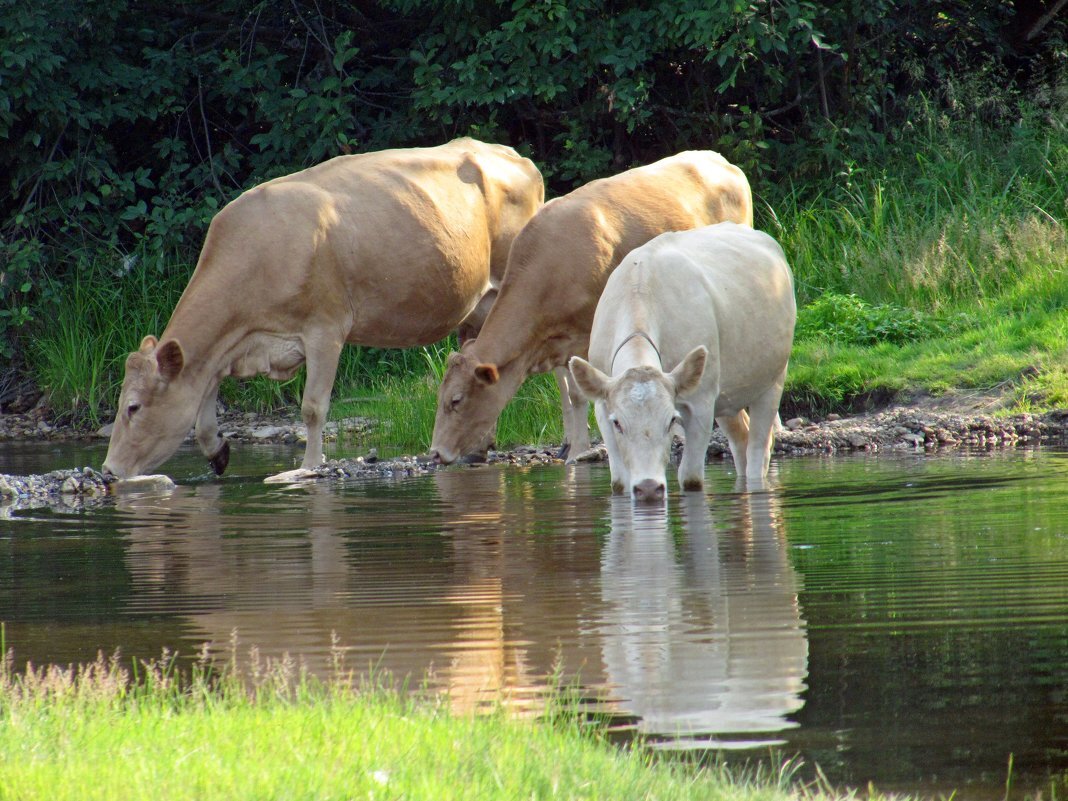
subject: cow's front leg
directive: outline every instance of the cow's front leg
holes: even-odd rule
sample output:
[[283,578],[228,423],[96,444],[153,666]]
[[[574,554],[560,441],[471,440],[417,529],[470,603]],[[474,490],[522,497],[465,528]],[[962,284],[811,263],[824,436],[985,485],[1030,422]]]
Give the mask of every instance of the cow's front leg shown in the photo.
[[553,369],[560,393],[565,439],[560,455],[572,464],[577,456],[590,448],[588,420],[589,404],[570,375],[566,367],[561,366]]
[[707,451],[712,432],[713,418],[713,405],[705,402],[695,401],[680,404],[680,412],[682,416],[685,441],[678,472],[679,487],[685,491],[702,491],[704,487],[704,476]]
[[229,443],[221,434],[218,427],[216,406],[217,400],[218,385],[216,382],[211,388],[202,401],[197,415],[194,428],[196,442],[202,453],[208,457],[209,464],[216,475],[222,475],[228,464],[230,449]]
[[626,473],[621,456],[616,445],[615,436],[607,410],[603,402],[596,402],[594,406],[596,419],[607,451],[608,456],[612,490],[613,494],[622,495],[625,491],[626,485],[629,481],[629,477]]

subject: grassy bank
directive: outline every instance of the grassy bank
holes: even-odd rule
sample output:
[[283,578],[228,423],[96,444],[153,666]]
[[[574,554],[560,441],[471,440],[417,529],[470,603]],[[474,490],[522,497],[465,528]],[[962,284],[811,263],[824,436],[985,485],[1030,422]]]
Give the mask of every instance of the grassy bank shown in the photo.
[[[757,224],[781,240],[795,272],[800,312],[784,407],[787,412],[816,415],[955,390],[1001,394],[1005,409],[1038,411],[1068,405],[1068,274],[1068,130],[1064,115],[1042,114],[1024,105],[995,123],[922,105],[893,141],[856,153],[853,161],[807,172],[807,177],[757,187]],[[147,333],[159,333],[187,278],[189,267],[141,263],[123,273],[99,256],[83,260],[78,281],[55,289],[56,303],[43,313],[28,348],[31,365],[57,411],[98,423],[117,396],[124,356]],[[368,444],[415,452],[427,448],[432,428],[436,388],[450,343],[406,351],[347,348],[334,392],[333,416],[365,415],[383,422]],[[562,435],[555,383],[545,375],[527,383],[501,419],[498,443],[558,442]],[[222,398],[231,405],[265,412],[285,408],[296,414],[302,378],[283,385],[263,380],[225,386]]]
[[342,668],[328,681],[316,680],[283,662],[244,674],[196,669],[184,680],[174,672],[172,659],[140,664],[136,682],[115,660],[102,660],[74,669],[42,668],[16,675],[9,660],[0,673],[0,799],[56,801],[148,797],[172,799],[387,799],[442,801],[449,799],[721,799],[725,801],[774,801],[791,798],[831,798],[826,792],[791,785],[791,765],[776,773],[687,766],[659,760],[640,748],[619,749],[605,742],[596,732],[564,718],[540,723],[510,719],[500,712],[476,717],[451,715],[439,702],[417,701],[377,687],[360,687]]

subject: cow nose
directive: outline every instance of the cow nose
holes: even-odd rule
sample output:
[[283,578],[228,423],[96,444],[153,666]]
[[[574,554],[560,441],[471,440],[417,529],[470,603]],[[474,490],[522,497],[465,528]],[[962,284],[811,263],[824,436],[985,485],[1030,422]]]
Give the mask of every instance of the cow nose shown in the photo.
[[633,487],[633,496],[635,501],[640,502],[658,502],[663,501],[665,494],[665,484],[652,479],[644,479]]
[[444,460],[441,454],[438,450],[434,449],[430,451],[430,460],[435,464],[439,465],[444,464]]
[[117,476],[113,472],[109,466],[105,464],[101,469],[101,475],[105,483],[110,483],[117,480]]

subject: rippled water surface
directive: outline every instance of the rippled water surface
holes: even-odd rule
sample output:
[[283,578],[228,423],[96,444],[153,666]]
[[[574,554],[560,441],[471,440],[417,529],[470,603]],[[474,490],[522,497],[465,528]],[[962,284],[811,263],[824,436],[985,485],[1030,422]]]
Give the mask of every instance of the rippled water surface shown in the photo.
[[[9,511],[0,521],[0,617],[18,662],[86,662],[101,650],[151,658],[167,647],[191,658],[204,642],[221,658],[229,658],[234,630],[242,659],[254,644],[262,655],[300,654],[313,670],[328,671],[334,632],[350,666],[370,666],[448,692],[458,710],[502,701],[519,710],[534,710],[557,675],[619,725],[644,732],[662,747],[803,756],[835,782],[934,793],[960,788],[962,798],[1003,798],[1011,753],[1013,794],[1044,787],[1048,775],[1068,772],[1068,453],[1017,449],[988,455],[796,458],[776,462],[767,492],[741,492],[729,463],[709,465],[706,497],[672,495],[667,511],[639,509],[611,496],[605,466],[454,469],[427,477],[282,488],[261,484],[262,476],[291,466],[291,449],[243,447],[222,481],[205,476],[199,456],[185,452],[166,466],[180,484],[172,494],[113,500],[84,509]],[[0,473],[24,473],[101,462],[102,448],[28,445],[0,452]]]

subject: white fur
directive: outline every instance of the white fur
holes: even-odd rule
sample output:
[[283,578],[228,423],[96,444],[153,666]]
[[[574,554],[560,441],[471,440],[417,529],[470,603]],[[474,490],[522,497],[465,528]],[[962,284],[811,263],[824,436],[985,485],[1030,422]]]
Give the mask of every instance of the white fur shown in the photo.
[[[594,316],[588,362],[574,356],[570,368],[581,390],[595,403],[595,411],[608,452],[614,490],[634,492],[646,481],[663,486],[674,418],[680,415],[686,443],[677,478],[686,490],[703,488],[704,461],[714,419],[725,430],[738,473],[755,482],[767,475],[773,434],[792,341],[796,312],[792,276],[781,247],[771,237],[746,226],[727,222],[698,229],[664,234],[628,254],[608,280]],[[638,330],[649,339],[632,336]]]

